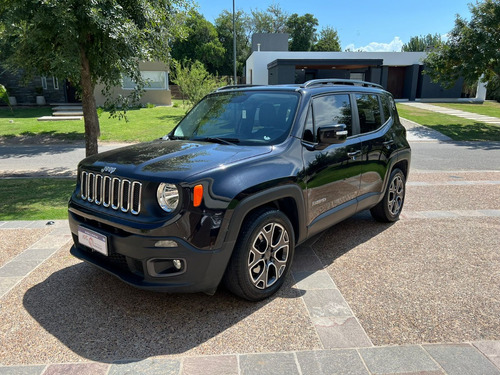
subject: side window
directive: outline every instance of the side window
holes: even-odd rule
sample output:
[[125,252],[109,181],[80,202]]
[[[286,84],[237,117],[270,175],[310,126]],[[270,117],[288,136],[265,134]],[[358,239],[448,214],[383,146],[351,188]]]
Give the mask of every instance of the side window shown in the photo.
[[358,109],[360,125],[360,132],[365,133],[373,131],[381,127],[382,123],[382,119],[380,107],[379,99],[378,95],[368,94],[356,94],[356,100]]
[[349,95],[345,94],[340,94],[338,95],[330,95],[318,97],[313,99],[313,112],[314,126],[315,134],[319,127],[340,124],[345,124],[348,132],[348,136],[352,136],[352,115],[350,99]]
[[315,142],[314,128],[313,123],[312,108],[310,105],[308,112],[306,120],[304,133],[303,136],[303,140],[307,142],[311,142],[311,143]]
[[388,121],[391,118],[392,114],[391,107],[391,103],[388,95],[382,95],[381,98],[383,111],[384,117],[384,123]]

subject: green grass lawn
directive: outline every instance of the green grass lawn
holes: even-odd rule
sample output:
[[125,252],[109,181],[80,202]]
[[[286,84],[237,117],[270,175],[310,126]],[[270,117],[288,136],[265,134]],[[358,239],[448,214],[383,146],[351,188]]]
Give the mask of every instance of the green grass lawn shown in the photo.
[[76,179],[38,178],[36,179],[0,179],[0,220],[6,221],[11,220],[34,220],[67,219],[67,207],[69,199],[75,187]]
[[[482,123],[472,120],[462,118],[455,116],[438,113],[404,105],[404,103],[397,103],[398,112],[400,116],[438,131],[457,141],[500,141],[500,126]],[[464,104],[457,104],[459,109]]]
[[[186,108],[178,107],[161,107],[134,109],[127,111],[127,120],[115,118],[110,118],[108,112],[103,112],[100,117],[101,136],[100,140],[104,141],[125,142],[132,142],[149,141],[167,134],[182,118],[186,112]],[[56,139],[73,141],[84,139],[84,121],[46,121],[40,122],[36,119],[41,116],[51,115],[51,108],[15,108],[13,112],[6,108],[0,108],[0,137],[11,137],[45,135]]]
[[442,103],[436,103],[432,105],[434,105],[447,108],[460,110],[470,112],[487,116],[491,116],[500,118],[500,103],[496,102],[488,101],[481,104],[476,104]]

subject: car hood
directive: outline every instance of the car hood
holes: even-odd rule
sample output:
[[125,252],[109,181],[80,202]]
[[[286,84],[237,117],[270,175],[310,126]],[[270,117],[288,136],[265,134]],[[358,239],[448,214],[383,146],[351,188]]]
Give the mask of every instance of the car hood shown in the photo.
[[175,140],[158,140],[152,142],[136,144],[94,155],[83,160],[80,164],[83,168],[105,172],[111,172],[116,175],[126,176],[131,175],[148,175],[161,177],[168,173],[169,178],[180,180],[216,168],[224,168],[234,163],[272,152],[272,146],[253,146],[225,145],[203,142]]

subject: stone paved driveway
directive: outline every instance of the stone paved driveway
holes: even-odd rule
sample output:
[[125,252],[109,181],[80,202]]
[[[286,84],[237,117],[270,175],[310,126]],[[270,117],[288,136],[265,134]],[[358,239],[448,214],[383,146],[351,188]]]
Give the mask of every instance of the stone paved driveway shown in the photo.
[[108,275],[71,257],[68,252],[70,237],[65,220],[46,227],[45,222],[0,222],[0,243],[4,257],[0,271],[0,374],[285,374],[500,374],[500,172],[445,172],[441,173],[413,173],[409,179],[406,206],[400,222],[390,225],[376,223],[364,212],[326,231],[298,248],[291,276],[278,296],[259,303],[243,302],[221,289],[212,298],[204,295],[168,295],[138,291]]

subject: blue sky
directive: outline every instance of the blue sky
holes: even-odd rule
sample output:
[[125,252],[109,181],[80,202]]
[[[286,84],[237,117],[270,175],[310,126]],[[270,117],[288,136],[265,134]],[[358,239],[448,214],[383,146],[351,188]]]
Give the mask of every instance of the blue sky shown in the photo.
[[[307,13],[313,14],[319,20],[319,29],[326,26],[330,26],[337,29],[340,38],[342,50],[349,48],[356,50],[361,48],[368,51],[384,51],[399,50],[403,43],[407,43],[412,36],[440,33],[443,36],[453,28],[456,14],[460,14],[463,18],[470,19],[468,4],[473,0],[420,0],[414,1],[402,0],[398,1],[380,0],[358,0],[354,1],[344,0],[317,1],[297,0],[278,1],[268,0],[254,0],[249,1],[235,0],[237,10],[243,10],[249,14],[254,9],[265,10],[269,4],[275,3],[280,4],[281,8],[291,14],[296,12],[300,15]],[[198,0],[199,10],[207,20],[214,22],[215,18],[225,9],[232,11],[232,0]]]

